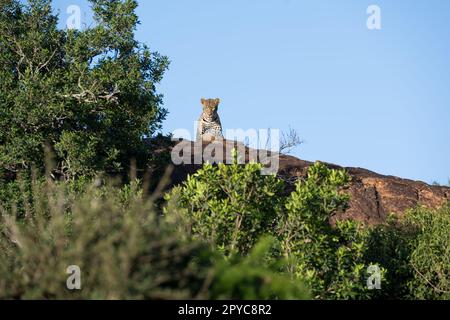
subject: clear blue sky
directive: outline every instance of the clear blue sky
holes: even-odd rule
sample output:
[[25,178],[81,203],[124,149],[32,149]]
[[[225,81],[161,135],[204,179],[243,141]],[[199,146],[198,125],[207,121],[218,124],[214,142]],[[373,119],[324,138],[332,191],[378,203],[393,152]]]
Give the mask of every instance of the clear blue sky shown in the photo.
[[[137,32],[137,38],[155,50],[170,57],[171,65],[158,90],[165,95],[164,102],[170,113],[164,124],[165,133],[181,127],[191,129],[201,110],[200,97],[221,97],[220,114],[224,128],[276,128],[287,130],[290,126],[298,131],[305,143],[295,150],[294,155],[307,160],[321,160],[347,166],[358,166],[382,173],[428,182],[436,181],[446,184],[450,175],[450,0],[395,1],[375,0],[304,0],[189,0],[141,0],[138,12],[141,23]],[[366,8],[372,4],[379,5],[382,16],[382,30],[371,31],[366,28]],[[67,5],[76,4],[82,6],[85,21],[89,21],[89,12],[85,0],[55,0],[53,5],[61,10],[60,17],[64,23]]]

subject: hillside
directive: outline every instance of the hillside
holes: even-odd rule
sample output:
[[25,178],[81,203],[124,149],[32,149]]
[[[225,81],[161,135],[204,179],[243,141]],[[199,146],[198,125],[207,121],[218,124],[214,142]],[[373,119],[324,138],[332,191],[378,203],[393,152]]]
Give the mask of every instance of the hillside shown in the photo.
[[[362,168],[344,167],[324,162],[329,167],[337,169],[345,169],[351,175],[351,182],[347,190],[351,197],[350,206],[345,213],[338,214],[336,218],[351,218],[371,224],[377,224],[383,222],[389,213],[401,214],[407,209],[412,208],[420,204],[433,208],[439,207],[447,201],[450,201],[450,188],[442,186],[433,186],[423,182],[404,179],[398,177],[382,175]],[[294,184],[297,179],[301,179],[305,174],[307,168],[313,163],[295,157],[281,154],[279,160],[279,169],[278,173],[279,177],[286,181],[286,187],[287,191],[292,190]],[[185,180],[188,174],[194,173],[201,166],[193,164],[183,164],[175,166],[171,176],[172,184],[178,184]],[[189,145],[193,146],[192,141],[182,141],[181,144]],[[246,156],[246,161],[248,161],[248,156],[249,148],[245,148]]]

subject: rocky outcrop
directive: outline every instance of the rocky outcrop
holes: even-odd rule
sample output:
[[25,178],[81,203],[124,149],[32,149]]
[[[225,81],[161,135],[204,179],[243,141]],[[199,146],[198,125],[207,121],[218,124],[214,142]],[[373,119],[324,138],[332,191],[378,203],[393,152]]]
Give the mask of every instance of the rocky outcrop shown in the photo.
[[[450,188],[442,186],[432,186],[423,182],[404,179],[398,177],[382,175],[362,168],[342,167],[333,164],[325,163],[330,167],[338,169],[345,169],[351,177],[351,182],[346,192],[350,194],[350,206],[345,213],[338,214],[338,218],[351,218],[371,224],[377,224],[384,221],[389,213],[401,215],[406,210],[414,207],[420,204],[432,208],[436,208],[450,201]],[[285,177],[301,177],[305,175],[307,167],[313,163],[305,161],[290,156],[280,155],[280,174]]]
[[[349,209],[344,213],[337,214],[337,218],[342,219],[351,218],[371,224],[377,224],[383,222],[390,213],[401,215],[406,210],[414,207],[420,204],[432,208],[438,207],[450,201],[450,188],[442,186],[432,186],[423,182],[404,179],[392,176],[382,175],[362,168],[344,167],[323,162],[330,167],[337,169],[345,169],[351,177],[351,181],[347,191],[351,197]],[[312,163],[291,156],[283,155],[279,155],[279,168],[278,175],[286,181],[287,191],[293,190],[295,181],[305,176],[307,169]],[[172,184],[177,184],[185,180],[187,175],[193,173],[202,166],[198,164],[180,164],[175,167],[171,176]],[[248,154],[251,149],[245,148],[245,161],[249,160]],[[193,146],[190,141],[184,141],[183,143]],[[227,154],[224,150],[223,155]],[[194,149],[192,146],[192,154]]]

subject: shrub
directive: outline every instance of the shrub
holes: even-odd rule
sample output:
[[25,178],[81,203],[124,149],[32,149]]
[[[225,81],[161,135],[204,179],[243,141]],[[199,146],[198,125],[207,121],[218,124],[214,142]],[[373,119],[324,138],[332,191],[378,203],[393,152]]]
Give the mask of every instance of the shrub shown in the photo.
[[382,289],[377,292],[381,298],[392,299],[404,299],[409,297],[408,281],[413,277],[412,270],[408,262],[412,250],[411,241],[416,235],[416,231],[403,226],[402,222],[392,216],[383,224],[372,227],[368,230],[369,234],[366,254],[366,260],[375,261],[384,267],[386,271],[382,284]]
[[[101,187],[69,186],[65,184],[34,184],[32,196],[24,199],[31,211],[24,217],[17,219],[10,210],[3,209],[0,224],[0,299],[135,299],[252,298],[258,299],[275,298],[285,299],[292,298],[298,299],[309,297],[299,282],[274,272],[274,265],[262,263],[268,244],[263,241],[245,260],[235,255],[226,260],[199,241],[193,241],[179,233],[173,224],[157,215],[152,204],[144,200],[139,183],[135,182],[120,189],[109,185]],[[81,290],[70,291],[66,287],[66,268],[72,265],[79,266],[81,271]],[[244,274],[246,281],[241,281]]]
[[[421,207],[408,211],[403,218],[392,219],[380,226],[368,227],[352,221],[337,221],[331,226],[330,217],[347,206],[348,196],[342,191],[349,178],[344,171],[331,170],[320,162],[309,167],[305,178],[297,182],[295,191],[288,196],[282,196],[278,178],[260,175],[260,166],[254,164],[223,166],[207,165],[185,183],[166,195],[167,202],[162,217],[153,203],[146,198],[139,179],[120,187],[115,187],[110,183],[103,185],[85,178],[66,183],[53,183],[47,179],[17,180],[12,182],[9,189],[1,189],[0,252],[0,298],[95,299],[142,299],[207,298],[216,299],[297,299],[310,297],[302,283],[309,287],[314,297],[320,299],[449,299],[449,271],[450,205],[434,210]],[[66,267],[76,265],[82,269],[82,291],[69,291],[66,287]],[[368,265],[379,265],[381,272],[381,290],[369,290],[366,285]],[[236,229],[236,217],[242,208],[243,223]]]
[[450,203],[437,210],[431,210],[423,207],[419,207],[406,213],[405,228],[412,228],[416,231],[416,235],[412,240],[411,246],[413,247],[409,261],[414,277],[409,281],[408,286],[412,297],[416,299],[450,299]]
[[286,202],[286,210],[278,226],[283,251],[292,261],[289,271],[298,277],[306,280],[317,298],[335,298],[339,299],[358,298],[367,298],[371,295],[366,284],[366,270],[369,265],[364,259],[368,236],[367,232],[364,228],[353,221],[337,221],[333,228],[329,221],[333,214],[346,208],[349,197],[340,190],[349,180],[349,176],[342,170],[333,170],[318,162],[314,165],[309,167],[306,179],[297,183],[295,191],[289,196]]
[[178,208],[183,211],[191,232],[197,238],[203,239],[219,248],[226,254],[237,252],[244,254],[248,252],[262,235],[270,233],[274,230],[277,216],[282,202],[281,193],[283,189],[282,181],[273,176],[260,175],[261,165],[253,163],[244,165],[237,164],[237,153],[234,157],[234,163],[230,165],[222,164],[215,165],[205,164],[197,173],[188,177],[186,182],[164,196],[167,201],[175,201]]
[[340,190],[348,181],[349,177],[344,171],[328,169],[324,164],[316,163],[309,168],[306,179],[298,182],[295,191],[288,197],[282,195],[282,182],[273,176],[263,176],[260,171],[261,166],[257,164],[238,165],[236,162],[231,165],[220,164],[216,166],[207,164],[182,185],[165,196],[169,203],[167,208],[171,213],[178,212],[178,219],[184,222],[179,225],[187,227],[187,233],[191,233],[195,238],[204,239],[221,249],[227,254],[236,250],[245,255],[254,245],[260,236],[267,234],[276,238],[280,245],[278,250],[272,250],[272,258],[276,258],[283,254],[291,263],[279,269],[299,279],[306,280],[317,298],[370,298],[374,293],[367,288],[366,281],[367,277],[366,270],[369,264],[366,260],[368,230],[352,221],[340,221],[333,228],[329,221],[333,214],[347,207],[348,196]]
[[385,224],[372,228],[367,252],[368,258],[378,262],[386,268],[386,283],[380,293],[382,298],[397,299],[450,299],[450,293],[450,243],[450,203],[436,209],[431,209],[420,206],[407,211],[402,219],[391,217]]
[[215,298],[252,299],[304,299],[310,297],[307,289],[297,280],[293,280],[284,274],[273,271],[281,270],[285,263],[278,259],[273,259],[272,254],[276,240],[270,237],[266,237],[257,242],[246,257],[240,258],[236,255],[231,256],[230,259],[224,260],[217,265],[215,281],[211,287],[211,295]]

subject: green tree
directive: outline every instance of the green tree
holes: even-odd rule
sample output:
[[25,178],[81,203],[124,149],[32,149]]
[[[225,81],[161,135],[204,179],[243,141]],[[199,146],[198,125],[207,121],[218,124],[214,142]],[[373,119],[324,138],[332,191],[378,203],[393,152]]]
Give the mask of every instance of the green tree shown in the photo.
[[142,140],[159,129],[167,111],[162,106],[162,96],[156,92],[155,86],[161,79],[168,65],[168,59],[135,40],[134,34],[138,21],[135,11],[137,4],[135,0],[90,0],[96,25],[82,30],[61,30],[57,28],[58,17],[52,13],[51,0],[31,0],[25,5],[16,0],[0,0],[0,170],[14,173],[33,164],[40,168],[44,167],[43,145],[48,144],[56,154],[56,172],[67,179],[84,174],[92,174],[97,171],[120,172],[132,157],[144,161],[148,156],[148,152]]

